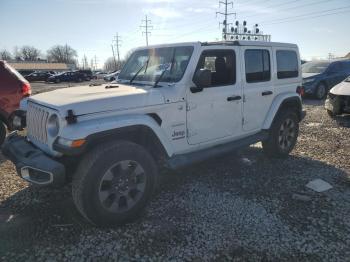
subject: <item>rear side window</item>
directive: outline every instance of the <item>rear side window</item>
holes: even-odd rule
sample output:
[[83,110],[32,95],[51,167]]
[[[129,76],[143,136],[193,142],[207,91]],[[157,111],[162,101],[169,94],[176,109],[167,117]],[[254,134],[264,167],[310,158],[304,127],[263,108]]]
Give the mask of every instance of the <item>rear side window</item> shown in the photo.
[[278,79],[281,79],[294,78],[299,76],[298,68],[299,68],[297,55],[295,51],[281,50],[280,50],[276,52],[277,62],[277,75]]
[[245,53],[245,60],[246,78],[246,82],[249,83],[253,83],[270,81],[271,77],[270,54],[268,50],[263,50],[253,49],[251,50],[246,50]]
[[15,80],[19,80],[23,82],[27,82],[21,74],[7,63],[5,61],[2,67],[1,65],[0,72],[0,82],[2,81]]

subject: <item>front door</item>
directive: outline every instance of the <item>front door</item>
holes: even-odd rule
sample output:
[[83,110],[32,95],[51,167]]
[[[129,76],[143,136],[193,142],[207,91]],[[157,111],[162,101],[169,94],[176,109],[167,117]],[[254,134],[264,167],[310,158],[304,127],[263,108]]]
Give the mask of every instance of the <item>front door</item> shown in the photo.
[[242,71],[244,71],[243,76],[243,90],[244,94],[243,111],[243,129],[246,131],[253,131],[260,130],[270,107],[274,96],[273,93],[274,92],[272,80],[272,52],[271,48],[263,48],[247,47],[243,49],[242,56]]
[[221,48],[219,49],[209,48],[203,51],[200,57],[196,70],[203,69],[210,69],[212,78],[210,87],[204,88],[202,92],[192,93],[188,88],[187,101],[187,124],[188,140],[189,144],[198,144],[241,134],[242,124],[242,91],[237,78],[239,74],[240,69],[237,65],[236,57],[239,57],[238,48],[234,47]]

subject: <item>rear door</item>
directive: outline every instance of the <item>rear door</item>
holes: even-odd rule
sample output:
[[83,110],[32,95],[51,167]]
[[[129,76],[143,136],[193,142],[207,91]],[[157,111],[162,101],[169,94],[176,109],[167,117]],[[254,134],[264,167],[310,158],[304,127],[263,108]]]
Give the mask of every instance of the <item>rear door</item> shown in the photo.
[[201,54],[197,65],[196,70],[203,69],[209,69],[212,73],[212,84],[208,87],[197,93],[192,93],[188,86],[187,103],[187,117],[188,139],[188,144],[196,144],[203,143],[228,137],[232,137],[239,136],[242,132],[242,91],[240,81],[237,77],[240,73],[240,69],[237,65],[239,64],[239,49],[236,47],[207,47]]
[[272,77],[272,62],[273,60],[271,47],[258,47],[250,46],[242,48],[241,60],[245,62],[242,63],[243,79],[243,91],[244,95],[243,106],[243,129],[246,131],[260,130],[270,107],[274,96],[274,91]]

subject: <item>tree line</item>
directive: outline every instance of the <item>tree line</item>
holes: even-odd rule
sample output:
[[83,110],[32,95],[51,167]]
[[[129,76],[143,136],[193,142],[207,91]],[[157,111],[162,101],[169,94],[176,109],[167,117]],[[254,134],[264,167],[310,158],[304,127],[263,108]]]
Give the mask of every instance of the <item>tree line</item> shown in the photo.
[[56,45],[47,50],[46,53],[44,53],[38,49],[33,46],[25,45],[21,47],[15,47],[13,53],[5,49],[0,50],[0,59],[8,61],[42,61],[44,60],[50,62],[64,63],[71,64],[77,64],[77,58],[78,56],[77,51],[68,45]]

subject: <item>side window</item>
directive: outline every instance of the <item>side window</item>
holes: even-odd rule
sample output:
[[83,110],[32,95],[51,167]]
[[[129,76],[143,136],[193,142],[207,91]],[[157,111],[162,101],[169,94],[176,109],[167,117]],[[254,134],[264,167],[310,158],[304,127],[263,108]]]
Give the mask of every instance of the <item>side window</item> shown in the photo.
[[198,63],[196,71],[200,69],[207,69],[211,71],[212,81],[210,87],[223,86],[228,85],[232,85],[236,83],[236,56],[234,50],[208,50],[203,52]]
[[246,82],[249,83],[263,82],[270,81],[271,77],[270,54],[268,50],[264,50],[252,49],[250,50],[246,50],[245,53],[245,60],[246,78]]
[[343,61],[345,62],[340,62],[340,70],[343,71],[348,71],[346,72],[350,71],[350,62]]
[[280,50],[276,52],[277,62],[277,75],[278,79],[294,78],[299,76],[298,68],[299,68],[298,64],[298,60],[296,52],[292,51],[284,50]]

